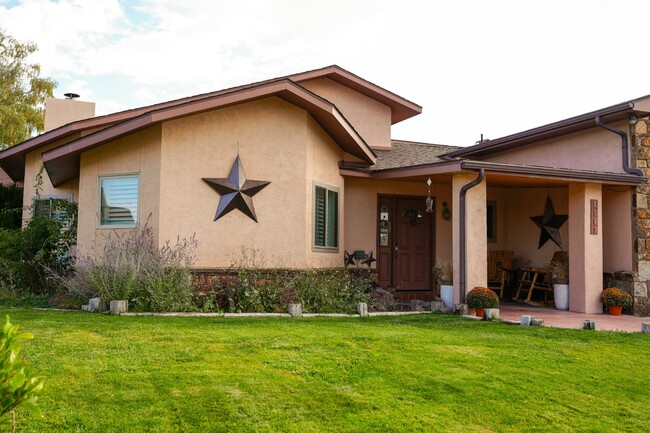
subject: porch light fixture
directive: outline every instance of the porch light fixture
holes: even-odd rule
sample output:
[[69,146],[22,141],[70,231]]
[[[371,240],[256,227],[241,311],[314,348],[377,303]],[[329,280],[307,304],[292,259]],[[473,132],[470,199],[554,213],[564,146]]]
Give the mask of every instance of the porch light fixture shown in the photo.
[[446,201],[443,201],[442,204],[442,218],[446,221],[448,221],[451,217],[451,213],[448,207],[448,205]]
[[428,189],[428,195],[426,199],[425,198],[426,208],[426,212],[428,213],[432,213],[433,211],[433,200],[430,193],[430,187],[432,182],[430,178],[431,177],[429,177],[426,183],[427,183]]

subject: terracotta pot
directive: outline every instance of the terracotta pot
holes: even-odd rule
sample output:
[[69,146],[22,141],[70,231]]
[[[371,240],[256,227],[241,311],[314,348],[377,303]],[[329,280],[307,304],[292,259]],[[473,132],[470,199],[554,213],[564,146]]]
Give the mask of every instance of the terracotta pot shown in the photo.
[[484,309],[475,309],[475,315],[478,317],[483,318],[484,316]]
[[622,306],[609,306],[608,309],[609,314],[611,315],[620,316],[622,313]]

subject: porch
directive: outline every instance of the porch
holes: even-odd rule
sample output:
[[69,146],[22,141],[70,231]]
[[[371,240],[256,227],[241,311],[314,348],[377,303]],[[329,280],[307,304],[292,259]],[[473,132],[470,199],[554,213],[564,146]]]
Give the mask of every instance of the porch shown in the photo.
[[548,327],[572,329],[582,329],[584,320],[591,320],[596,322],[596,330],[632,332],[640,332],[641,328],[643,322],[650,322],[650,317],[641,317],[629,315],[614,316],[607,314],[592,313],[588,314],[575,312],[557,310],[552,308],[531,306],[531,305],[506,302],[500,303],[500,319],[519,322],[522,315],[529,315],[544,320],[544,325]]

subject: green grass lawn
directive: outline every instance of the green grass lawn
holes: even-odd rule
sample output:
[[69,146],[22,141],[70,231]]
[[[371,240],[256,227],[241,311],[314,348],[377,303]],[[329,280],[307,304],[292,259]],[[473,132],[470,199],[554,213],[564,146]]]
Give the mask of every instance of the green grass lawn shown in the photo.
[[650,424],[650,335],[519,327],[497,323],[477,322],[452,316],[430,315],[363,318],[244,319],[119,317],[82,313],[1,309],[0,313],[11,315],[11,321],[36,337],[24,344],[23,352],[33,371],[47,376],[40,404],[43,414],[41,420],[19,413],[19,432],[75,431],[118,432],[145,431],[164,432],[241,431],[245,432],[396,431],[556,432],[575,431],[648,431]]

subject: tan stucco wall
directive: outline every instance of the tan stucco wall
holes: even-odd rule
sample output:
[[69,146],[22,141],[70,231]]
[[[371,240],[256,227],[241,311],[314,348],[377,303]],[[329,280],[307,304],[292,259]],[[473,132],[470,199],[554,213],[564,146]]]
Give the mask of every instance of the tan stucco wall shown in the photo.
[[[540,230],[529,217],[543,215],[547,196],[550,197],[556,214],[568,215],[568,190],[565,186],[558,188],[510,188],[488,189],[488,197],[495,197],[498,211],[497,233],[498,245],[488,244],[488,250],[497,249],[505,249],[514,251],[514,261],[516,266],[523,267],[531,266],[542,267],[548,265],[554,252],[560,249],[552,241],[548,241],[542,248],[538,249]],[[565,223],[559,231],[565,251],[569,249],[569,242],[568,223]]]
[[[465,262],[466,272],[465,289],[467,294],[473,288],[479,286],[485,287],[487,283],[487,265],[486,208],[487,184],[485,180],[465,192],[465,219],[466,235]],[[460,267],[461,260],[460,253],[460,194],[462,187],[476,179],[478,175],[471,173],[458,173],[453,176],[452,190],[453,198],[453,248],[454,284],[454,303],[460,302],[460,286],[461,282]]]
[[378,148],[383,149],[391,147],[391,110],[388,106],[327,78],[320,78],[300,83],[304,87],[335,104],[345,117],[371,148]]
[[78,120],[95,117],[95,103],[75,100],[71,99],[66,99],[48,98],[45,103],[46,107],[45,111],[44,126],[45,132]]
[[[416,196],[422,197],[423,207],[426,196],[426,184],[422,182],[390,181],[379,181],[368,179],[350,177],[345,179],[346,198],[345,203],[346,212],[345,217],[345,250],[352,252],[356,250],[372,251],[377,255],[377,211],[378,195],[382,194],[389,195]],[[442,202],[446,201],[451,212],[452,207],[451,190],[451,184],[431,184],[431,194],[435,201],[435,230],[434,237],[436,258],[446,261],[452,261],[452,220],[446,221],[442,218]]]
[[603,267],[605,272],[633,271],[633,244],[632,221],[632,192],[630,187],[611,187],[603,186],[602,197],[602,225],[603,247]]
[[[104,176],[128,174],[139,174],[139,199],[138,220],[140,224],[148,223],[156,236],[158,232],[160,213],[158,209],[160,194],[160,150],[161,130],[160,126],[154,126],[81,154],[80,171],[78,241],[79,250],[83,253],[89,252],[92,247],[101,248],[103,241],[114,229],[110,228],[99,228],[99,177]],[[120,232],[129,229],[116,229]]]
[[[525,164],[540,166],[610,172],[623,173],[621,143],[620,139],[617,135],[600,128],[594,128],[585,131],[567,135],[559,138],[539,142],[509,151],[483,158],[487,161],[504,163]],[[628,127],[625,121],[610,125],[626,131]]]
[[[602,203],[602,190],[600,184],[570,184],[569,189],[569,227],[570,241],[573,248],[569,250],[569,310],[584,313],[602,313],[602,305],[600,301],[600,294],[603,289],[603,274]],[[598,201],[598,234],[590,234],[590,202],[593,198]]]
[[[273,97],[238,105],[168,122],[162,125],[160,241],[175,240],[177,235],[188,237],[195,233],[198,243],[196,268],[228,267],[241,258],[242,247],[249,251],[256,250],[261,261],[258,265],[268,267],[295,267],[341,265],[342,252],[320,253],[312,252],[313,211],[312,193],[313,181],[340,188],[339,206],[343,208],[343,181],[338,172],[338,161],[343,159],[343,152],[320,128],[308,113],[278,98]],[[213,221],[220,197],[202,178],[227,178],[238,153],[247,179],[270,181],[268,185],[253,197],[258,224],[238,210],[232,211],[217,221]]]

